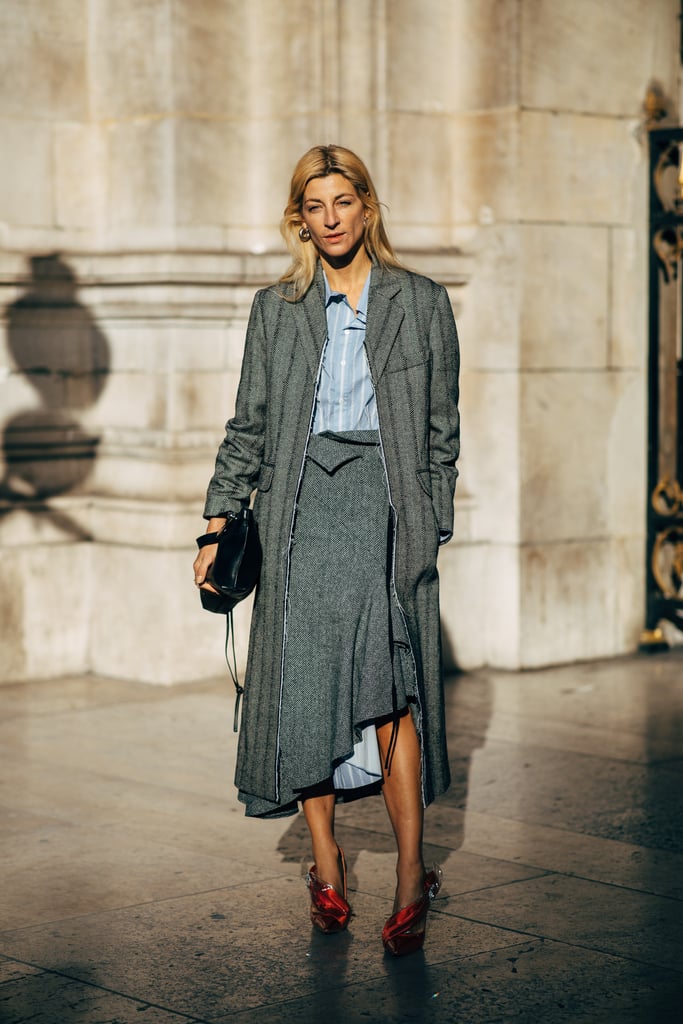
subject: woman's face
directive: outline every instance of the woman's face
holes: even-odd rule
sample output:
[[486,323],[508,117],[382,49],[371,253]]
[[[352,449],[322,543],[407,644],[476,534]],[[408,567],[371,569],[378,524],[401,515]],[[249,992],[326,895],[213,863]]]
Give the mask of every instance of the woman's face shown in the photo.
[[311,240],[322,256],[329,258],[332,262],[353,255],[363,240],[366,214],[364,205],[354,186],[341,174],[336,173],[313,179],[306,186],[302,206],[302,218],[310,233]]

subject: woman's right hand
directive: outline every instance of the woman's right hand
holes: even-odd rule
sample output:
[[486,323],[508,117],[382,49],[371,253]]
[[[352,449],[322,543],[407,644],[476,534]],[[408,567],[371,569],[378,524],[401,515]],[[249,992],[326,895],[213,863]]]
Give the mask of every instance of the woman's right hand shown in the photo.
[[[194,581],[196,586],[214,593],[218,593],[214,587],[209,583],[207,577],[216,556],[217,548],[217,543],[213,543],[201,547],[198,552],[193,564],[194,576]],[[206,533],[220,532],[226,524],[226,518],[212,518],[208,523]]]

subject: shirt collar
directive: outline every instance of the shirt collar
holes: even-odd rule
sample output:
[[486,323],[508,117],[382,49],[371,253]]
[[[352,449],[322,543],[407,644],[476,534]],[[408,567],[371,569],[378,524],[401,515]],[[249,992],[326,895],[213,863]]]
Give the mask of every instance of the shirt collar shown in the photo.
[[[372,267],[368,272],[365,282],[364,287],[358,302],[357,314],[359,318],[366,319],[370,281],[372,271]],[[331,290],[326,274],[323,271],[323,275],[325,287],[325,306],[327,310],[331,302],[348,301],[344,293]]]

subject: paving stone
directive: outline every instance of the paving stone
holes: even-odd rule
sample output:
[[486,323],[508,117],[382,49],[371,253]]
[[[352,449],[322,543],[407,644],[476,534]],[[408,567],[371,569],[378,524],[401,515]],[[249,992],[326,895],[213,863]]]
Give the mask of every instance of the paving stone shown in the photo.
[[184,1024],[198,1019],[183,1015],[102,989],[97,986],[80,983],[62,975],[42,971],[31,973],[27,972],[23,977],[0,984],[0,1018],[4,1024]]
[[638,1024],[668,1024],[680,1017],[683,875],[680,781],[683,764],[683,676],[680,656],[635,658],[516,674],[490,671],[450,678],[445,689],[453,786],[425,814],[425,856],[443,865],[444,885],[430,915],[425,952],[396,963],[381,949],[380,932],[393,900],[395,844],[383,800],[376,797],[337,806],[337,835],[347,854],[353,916],[348,932],[328,939],[312,932],[302,874],[310,863],[310,842],[303,816],[264,822],[246,819],[231,787],[236,743],[231,731],[232,700],[224,680],[160,689],[92,677],[0,687],[0,740],[5,756],[0,781],[0,1018],[4,1024],[152,1024],[248,1022],[422,1022]]

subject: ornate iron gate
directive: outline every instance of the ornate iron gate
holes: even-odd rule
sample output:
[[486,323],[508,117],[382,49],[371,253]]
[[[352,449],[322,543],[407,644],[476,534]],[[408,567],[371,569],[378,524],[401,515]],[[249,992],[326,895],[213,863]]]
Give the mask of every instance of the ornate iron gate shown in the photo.
[[648,374],[649,402],[648,442],[647,595],[645,646],[662,642],[661,622],[668,621],[683,631],[683,278],[682,267],[683,245],[683,128],[666,128],[650,131],[649,359]]

